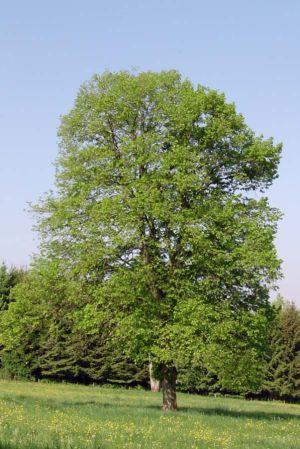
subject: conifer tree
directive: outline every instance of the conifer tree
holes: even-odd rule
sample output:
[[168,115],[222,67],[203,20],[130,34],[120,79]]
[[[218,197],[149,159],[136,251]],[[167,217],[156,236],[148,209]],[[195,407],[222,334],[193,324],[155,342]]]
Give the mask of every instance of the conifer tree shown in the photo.
[[22,280],[25,275],[26,271],[23,269],[15,267],[11,267],[10,269],[3,263],[0,267],[0,312],[6,309],[11,301],[13,301],[13,297],[11,296],[11,292],[14,287]]
[[290,302],[284,302],[279,305],[278,312],[271,335],[271,342],[270,346],[271,352],[271,356],[268,368],[266,387],[272,397],[289,399],[299,397],[300,393],[300,314],[294,303]]
[[0,319],[0,340],[3,346],[2,355],[2,364],[6,371],[11,377],[42,378],[90,383],[92,382],[101,383],[107,382],[125,385],[147,385],[147,367],[135,364],[123,353],[121,345],[115,345],[112,339],[113,331],[111,326],[99,327],[98,332],[88,334],[77,326],[76,316],[85,304],[92,292],[90,287],[88,296],[83,286],[65,277],[57,263],[51,263],[44,260],[37,260],[26,277],[11,292],[14,299],[2,312]]

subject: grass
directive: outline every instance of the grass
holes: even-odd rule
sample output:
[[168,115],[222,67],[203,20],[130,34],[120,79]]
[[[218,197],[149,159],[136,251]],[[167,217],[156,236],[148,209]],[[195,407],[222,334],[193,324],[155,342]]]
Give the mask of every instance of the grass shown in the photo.
[[255,449],[300,449],[300,405],[287,404],[279,402],[247,401],[239,399],[205,397],[182,394],[178,396],[180,411],[173,413],[162,413],[161,408],[161,394],[135,390],[114,389],[61,384],[32,383],[0,381],[0,449],[105,449],[109,448],[148,449]]

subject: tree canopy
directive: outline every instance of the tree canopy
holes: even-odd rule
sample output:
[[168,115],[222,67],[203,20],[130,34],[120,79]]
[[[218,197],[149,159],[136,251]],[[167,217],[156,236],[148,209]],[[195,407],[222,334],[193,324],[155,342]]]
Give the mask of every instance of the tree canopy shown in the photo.
[[[201,86],[195,86],[175,71],[135,73],[123,72],[96,75],[81,87],[71,111],[62,118],[59,134],[60,144],[56,175],[56,190],[35,207],[39,217],[38,226],[42,239],[42,255],[56,261],[68,276],[92,288],[90,299],[78,318],[83,328],[90,332],[101,323],[113,322],[126,351],[137,360],[146,360],[150,356],[162,381],[165,409],[176,408],[176,366],[186,357],[210,360],[213,369],[217,370],[226,385],[237,370],[244,371],[245,384],[254,381],[258,374],[254,369],[263,346],[260,337],[267,327],[269,290],[278,278],[280,265],[273,242],[280,213],[269,205],[264,193],[277,176],[281,146],[255,134],[221,93]],[[250,354],[254,371],[248,366],[249,377],[244,369]]]

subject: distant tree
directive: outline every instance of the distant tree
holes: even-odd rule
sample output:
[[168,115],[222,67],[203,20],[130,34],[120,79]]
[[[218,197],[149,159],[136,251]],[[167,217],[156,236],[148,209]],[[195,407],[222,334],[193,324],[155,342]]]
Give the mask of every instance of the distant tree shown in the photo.
[[138,366],[124,354],[120,346],[114,347],[111,340],[112,327],[108,325],[91,334],[87,334],[84,329],[78,329],[76,317],[87,302],[92,292],[92,288],[87,292],[84,285],[80,284],[65,277],[58,264],[41,260],[36,262],[26,277],[12,291],[14,300],[0,316],[0,341],[3,345],[2,356],[2,366],[11,377],[24,378],[49,378],[55,380],[64,380],[88,383],[93,382],[102,383],[107,382],[126,385],[147,384],[147,370],[145,366]]
[[9,268],[3,263],[0,267],[0,312],[8,307],[9,302],[13,300],[11,296],[11,291],[23,278],[25,274],[25,270],[21,268],[13,267]]
[[292,398],[300,397],[300,313],[293,302],[284,302],[282,298],[278,298],[275,305],[278,311],[271,334],[270,346],[271,354],[268,369],[266,387],[272,397],[289,399]]
[[[0,324],[3,313],[8,309],[10,303],[12,303],[15,299],[12,293],[15,286],[22,282],[25,277],[26,271],[21,268],[13,267],[9,268],[3,263],[0,267]],[[6,360],[4,352],[0,341],[0,367],[3,367],[6,363],[6,361],[11,365],[16,366],[15,359],[14,361]],[[19,360],[19,355],[15,357]],[[1,323],[0,325],[0,334],[1,332]]]
[[68,275],[98,285],[84,315],[83,326],[112,321],[116,326],[120,343],[135,360],[146,361],[150,355],[155,371],[155,377],[161,380],[164,410],[177,409],[176,390],[177,365],[187,356],[207,359],[224,384],[233,382],[235,375],[240,375],[243,384],[256,377],[255,368],[265,324],[262,309],[268,307],[268,290],[278,276],[279,264],[273,242],[279,213],[269,206],[266,198],[253,199],[252,191],[263,192],[276,178],[281,146],[253,134],[233,105],[226,103],[224,95],[182,79],[176,71],[157,73],[149,72],[136,75],[127,72],[109,73],[94,77],[81,87],[73,109],[63,118],[59,132],[61,150],[57,161],[56,194],[51,194],[34,209],[38,212],[43,255],[60,261]]

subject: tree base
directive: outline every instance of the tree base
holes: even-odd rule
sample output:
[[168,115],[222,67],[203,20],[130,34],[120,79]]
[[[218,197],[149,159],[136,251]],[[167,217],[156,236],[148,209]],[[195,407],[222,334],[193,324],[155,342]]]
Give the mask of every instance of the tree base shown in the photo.
[[164,366],[162,369],[162,378],[161,387],[163,394],[163,411],[176,411],[177,409],[176,381],[177,377],[177,372],[175,367],[171,367]]

